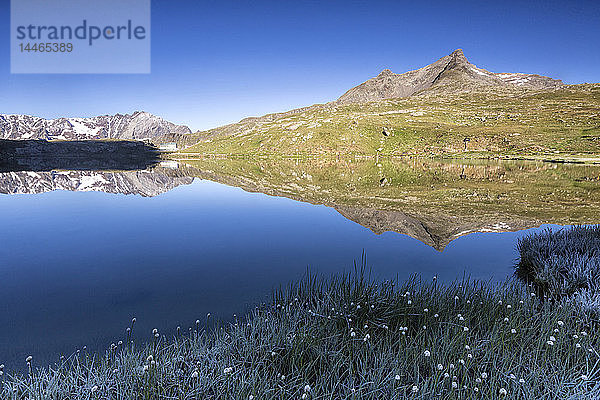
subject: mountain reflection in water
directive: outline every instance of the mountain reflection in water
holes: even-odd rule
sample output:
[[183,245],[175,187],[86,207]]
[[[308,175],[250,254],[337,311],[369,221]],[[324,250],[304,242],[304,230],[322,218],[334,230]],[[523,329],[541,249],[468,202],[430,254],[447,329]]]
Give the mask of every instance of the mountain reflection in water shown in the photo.
[[600,166],[533,162],[493,161],[386,160],[376,163],[370,160],[337,161],[262,160],[201,159],[184,162],[164,161],[146,170],[112,172],[100,171],[0,172],[0,193],[12,194],[39,193],[55,190],[84,191],[100,191],[108,193],[134,194],[146,197],[156,196],[178,186],[191,184],[194,178],[205,179],[255,192],[332,207],[345,217],[379,234],[390,231],[406,234],[441,251],[453,240],[469,233],[515,231],[547,224],[590,224],[600,222]]

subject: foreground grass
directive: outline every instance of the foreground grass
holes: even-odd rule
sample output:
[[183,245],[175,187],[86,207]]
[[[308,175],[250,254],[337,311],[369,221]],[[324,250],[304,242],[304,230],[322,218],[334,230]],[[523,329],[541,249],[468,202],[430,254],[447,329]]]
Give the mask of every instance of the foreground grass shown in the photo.
[[599,340],[600,328],[596,321],[580,317],[580,311],[565,302],[541,302],[516,280],[500,286],[466,281],[448,285],[411,280],[400,285],[394,282],[376,284],[360,272],[325,280],[310,277],[286,290],[274,293],[273,306],[254,310],[246,321],[238,321],[207,333],[200,329],[204,322],[197,321],[197,332],[167,340],[157,332],[154,342],[139,348],[126,339],[98,358],[77,355],[59,367],[34,371],[25,376],[3,377],[0,392],[1,399],[406,399],[495,399],[499,398],[548,399],[594,399],[600,396]]
[[520,261],[517,267],[517,272],[519,276],[534,287],[540,295],[547,296],[551,301],[569,300],[593,317],[600,317],[600,225],[594,226],[580,226],[555,232],[549,230],[522,238],[518,244],[520,255]]

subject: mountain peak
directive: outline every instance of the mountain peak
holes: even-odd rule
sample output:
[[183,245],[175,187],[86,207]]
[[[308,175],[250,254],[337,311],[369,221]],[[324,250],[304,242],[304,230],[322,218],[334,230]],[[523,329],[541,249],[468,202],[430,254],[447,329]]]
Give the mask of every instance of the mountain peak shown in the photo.
[[379,77],[383,77],[387,76],[396,75],[389,69],[384,69],[376,76]]
[[517,73],[494,73],[477,67],[469,62],[462,49],[458,48],[448,55],[441,58],[435,62],[419,69],[400,74],[396,74],[386,68],[375,77],[349,90],[335,102],[339,104],[361,103],[385,99],[408,97],[420,93],[433,87],[445,91],[460,91],[478,89],[488,89],[492,87],[514,88],[519,87],[540,90],[553,89],[563,86],[562,81],[538,75]]

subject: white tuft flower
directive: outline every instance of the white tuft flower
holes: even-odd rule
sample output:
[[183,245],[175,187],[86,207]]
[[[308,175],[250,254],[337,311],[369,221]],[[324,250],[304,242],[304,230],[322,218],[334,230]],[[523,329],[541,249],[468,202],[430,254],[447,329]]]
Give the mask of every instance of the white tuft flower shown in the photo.
[[476,383],[480,384],[482,382],[481,378],[477,378],[475,379]]
[[153,356],[151,355],[150,354],[147,358],[147,362],[149,362],[153,361]]
[[574,346],[578,349],[580,349],[581,348],[581,344],[578,343]]
[[306,392],[310,392],[311,390],[311,386],[307,384],[307,385],[304,386],[304,391]]
[[355,337],[356,335],[357,334],[353,331],[351,331],[350,334],[351,337]]
[[514,334],[518,333],[517,332],[516,329],[512,328],[514,329],[511,329],[511,333]]
[[524,384],[525,382],[526,381],[522,378],[520,378],[519,381],[519,383]]
[[554,344],[554,342],[549,340],[548,342],[547,340],[547,344],[551,346],[555,345]]
[[410,300],[409,299],[407,303],[410,305],[412,304],[412,301]]
[[364,342],[368,341],[370,339],[370,335],[367,333],[363,339]]
[[504,388],[500,388],[499,390],[499,394],[502,395],[507,395],[507,390]]
[[557,324],[562,327],[563,325],[564,327],[564,322],[560,320],[556,322],[558,323]]
[[467,327],[463,327],[463,331],[466,332],[470,331],[469,330],[469,328]]
[[482,372],[484,373],[481,373],[481,378],[483,379],[487,379],[488,377],[487,373],[486,372]]
[[424,310],[425,313],[429,312],[429,311],[426,307]]
[[272,351],[271,354],[272,357],[275,357],[276,356],[276,352],[274,351]]
[[454,389],[458,388],[458,386],[457,382],[454,382],[453,380],[452,384],[452,388],[454,388]]
[[224,367],[223,373],[225,374],[229,374],[233,372],[233,368],[231,367],[226,367],[225,369]]
[[439,318],[439,314],[435,313],[437,314],[434,314],[434,318]]
[[301,397],[303,400],[307,399],[308,397],[306,393],[303,393]]
[[424,352],[424,356],[426,357],[430,357],[431,355],[430,351],[426,350]]
[[419,388],[418,390],[418,386],[414,385],[412,387],[412,392],[414,393],[418,392]]
[[199,374],[197,370],[196,370],[192,373],[191,378],[196,379],[199,377]]
[[474,392],[478,392],[479,390],[479,388],[478,387],[474,387],[473,391],[474,389]]
[[550,336],[549,340],[555,342],[556,340],[557,339],[553,336]]
[[444,378],[449,378],[450,374],[449,376],[449,373],[445,372],[447,373],[444,373]]
[[442,364],[438,364],[437,367],[437,369],[441,371],[442,369],[443,371],[443,367],[444,368]]
[[512,379],[515,380],[516,378],[516,376],[512,373],[508,376]]
[[397,381],[399,381],[401,379],[400,375],[396,374],[394,379]]
[[509,303],[506,307],[507,309],[511,309],[512,307]]
[[254,398],[254,396],[253,395],[249,395],[248,400],[253,400]]

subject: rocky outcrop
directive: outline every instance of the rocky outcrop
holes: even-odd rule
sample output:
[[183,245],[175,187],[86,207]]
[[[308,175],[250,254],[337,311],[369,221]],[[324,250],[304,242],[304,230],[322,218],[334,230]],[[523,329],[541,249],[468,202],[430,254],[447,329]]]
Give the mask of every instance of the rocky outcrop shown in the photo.
[[477,87],[490,87],[542,89],[553,89],[563,86],[562,81],[534,74],[512,73],[494,73],[477,67],[469,62],[460,48],[452,53],[423,68],[401,74],[395,74],[387,68],[375,77],[349,90],[336,101],[337,104],[361,103],[385,99],[408,97],[419,93],[435,86],[453,87],[455,89],[471,89]]
[[71,118],[45,119],[38,117],[26,115],[0,115],[0,139],[24,140],[29,139],[62,140],[111,139],[148,139],[173,135],[183,135],[192,133],[188,127],[174,124],[152,114],[138,111],[131,114],[106,115],[87,118]]

